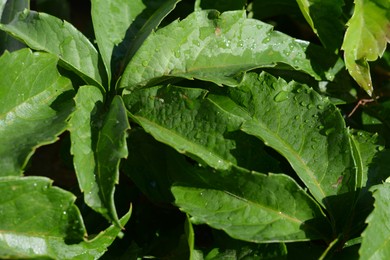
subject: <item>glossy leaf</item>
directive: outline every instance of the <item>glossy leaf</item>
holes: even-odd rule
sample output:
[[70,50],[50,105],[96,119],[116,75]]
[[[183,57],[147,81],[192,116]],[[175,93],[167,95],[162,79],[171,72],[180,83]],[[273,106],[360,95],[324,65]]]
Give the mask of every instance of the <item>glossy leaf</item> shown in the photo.
[[342,47],[344,51],[344,56],[346,67],[351,75],[360,86],[370,95],[372,95],[373,89],[370,71],[368,61],[374,61],[383,55],[387,44],[390,40],[390,1],[374,0],[356,0],[355,3],[354,13],[348,23],[348,28],[344,37],[344,41]]
[[192,222],[199,224],[207,224],[217,229],[222,229],[232,237],[237,239],[255,242],[264,242],[301,241],[320,238],[324,239],[328,236],[322,232],[322,228],[327,226],[324,216],[316,202],[288,176],[281,174],[263,174],[241,170],[233,167],[227,172],[211,172],[207,169],[192,170],[188,168],[180,171],[182,175],[191,175],[194,180],[189,183],[178,180],[172,188],[172,192],[175,198],[175,203],[184,211],[191,215]]
[[[262,67],[272,67],[280,63],[286,64],[297,70],[305,72],[317,79],[325,78],[332,79],[340,68],[340,60],[317,47],[301,40],[297,40],[279,32],[273,31],[272,26],[253,19],[247,19],[244,11],[232,11],[221,14],[215,11],[201,11],[193,13],[181,22],[176,21],[152,34],[148,38],[129,63],[123,75],[120,86],[132,89],[137,87],[156,83],[164,77],[173,77],[196,78],[213,82],[219,84],[236,85],[241,81],[243,72],[252,69]],[[318,63],[313,67],[313,60]]]
[[16,16],[14,20],[7,24],[1,24],[0,28],[26,43],[32,49],[44,51],[54,54],[58,57],[65,67],[70,69],[76,73],[87,82],[93,85],[102,85],[102,79],[99,70],[98,54],[96,50],[86,37],[70,24],[57,18],[44,13],[39,13],[32,11],[25,10],[25,11]]
[[[216,105],[212,99],[206,97],[207,91],[200,89],[179,87],[170,85],[150,88],[140,89],[129,95],[124,96],[124,101],[130,113],[131,118],[139,124],[157,140],[164,143],[202,163],[218,169],[228,169],[233,164],[253,170],[262,170],[267,171],[276,170],[275,161],[262,150],[264,144],[237,131],[244,119],[239,116],[230,114]],[[221,100],[228,106],[233,103],[229,98]],[[238,154],[237,149],[242,150]],[[234,109],[233,106],[227,109]]]
[[[110,227],[92,240],[87,240],[84,238],[87,234],[80,214],[78,209],[74,204],[75,197],[70,193],[59,188],[51,186],[51,180],[41,177],[0,177],[0,216],[2,220],[0,224],[0,258],[37,258],[72,259],[83,256],[83,259],[97,259],[104,253],[120,231],[118,227]],[[121,221],[123,225],[127,222],[130,216],[130,211]]]
[[74,94],[70,80],[61,76],[56,69],[57,62],[57,58],[51,54],[39,53],[32,53],[30,50],[24,49],[13,53],[6,53],[0,57],[0,169],[1,167],[0,176],[15,175],[21,175],[28,160],[36,148],[45,144],[52,143],[57,140],[57,136],[63,132],[67,126],[66,122],[73,109],[73,105],[72,98]]
[[[0,23],[6,23],[10,22],[17,13],[24,10],[25,8],[29,8],[29,0],[0,0]],[[0,30],[0,55],[6,50],[10,51],[14,51],[22,48],[25,46],[21,42],[8,35],[4,32]]]
[[375,197],[374,209],[366,221],[368,225],[364,232],[362,234],[362,238],[363,238],[361,247],[359,251],[360,257],[362,259],[386,259],[390,257],[390,249],[389,245],[390,237],[390,229],[388,223],[390,216],[390,210],[389,212],[390,204],[389,198],[390,196],[390,184],[388,182],[375,186],[372,188],[374,199]]
[[338,50],[342,43],[342,38],[344,30],[344,26],[341,21],[342,12],[342,8],[344,4],[344,0],[333,0],[329,1],[313,0],[296,0],[300,8],[302,13],[312,29],[319,37],[323,45],[334,52]]
[[[342,223],[353,200],[356,181],[356,172],[349,135],[343,119],[336,107],[328,100],[323,98],[311,89],[294,82],[287,83],[281,79],[277,79],[267,73],[258,74],[248,74],[238,89],[233,88],[229,90],[231,98],[245,109],[251,119],[244,122],[241,128],[244,132],[256,136],[285,157],[319,203],[327,208],[333,217],[337,218]],[[332,196],[342,195],[342,196],[332,200]]]
[[126,111],[121,97],[115,96],[106,115],[101,128],[97,136],[96,142],[93,147],[95,152],[96,166],[96,180],[98,184],[100,198],[104,206],[100,211],[104,216],[120,226],[115,207],[114,196],[115,185],[119,183],[119,164],[121,159],[127,157],[126,132],[130,128],[128,121]]

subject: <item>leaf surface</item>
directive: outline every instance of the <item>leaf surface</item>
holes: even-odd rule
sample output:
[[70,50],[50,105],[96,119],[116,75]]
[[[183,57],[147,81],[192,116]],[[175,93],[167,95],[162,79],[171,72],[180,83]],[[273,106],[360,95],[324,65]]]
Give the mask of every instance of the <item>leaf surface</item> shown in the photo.
[[53,16],[44,13],[40,13],[26,10],[18,14],[13,21],[7,24],[1,24],[0,28],[26,43],[30,48],[48,52],[54,54],[58,57],[65,67],[71,69],[88,83],[94,85],[102,85],[102,79],[99,70],[99,57],[97,51],[87,38],[72,25]]
[[[342,43],[342,38],[344,30],[344,25],[341,21],[342,12],[342,8],[344,4],[344,1],[340,0],[320,1],[322,0],[296,0],[299,6],[303,15],[310,26],[313,30],[319,37],[323,45],[334,52],[338,50]],[[332,17],[332,19],[328,18]]]
[[[349,135],[342,116],[335,106],[328,100],[320,97],[314,90],[293,82],[287,83],[281,79],[277,79],[266,73],[259,74],[249,74],[239,87],[229,89],[231,98],[249,113],[250,120],[246,120],[241,127],[244,132],[256,136],[285,157],[319,203],[327,208],[332,216],[340,220],[341,224],[347,210],[353,199],[356,182],[356,172]],[[341,195],[337,199],[331,197]]]
[[328,235],[321,232],[321,228],[328,225],[318,205],[289,177],[283,174],[271,174],[266,175],[253,172],[249,172],[232,167],[229,172],[211,172],[207,169],[192,170],[188,168],[180,171],[182,175],[192,176],[196,181],[186,182],[177,182],[171,189],[175,199],[175,204],[192,216],[191,220],[197,224],[207,224],[217,229],[221,229],[234,238],[254,242],[274,242],[301,241],[320,238],[324,238]]
[[[0,177],[0,216],[2,220],[0,224],[0,258],[42,258],[47,257],[55,259],[74,259],[81,256],[85,259],[97,259],[104,253],[120,231],[117,227],[111,226],[92,240],[84,240],[86,232],[79,210],[74,204],[75,197],[70,193],[59,188],[51,186],[51,181],[43,177]],[[130,216],[130,212],[125,215],[121,221],[123,225],[127,222]]]
[[375,197],[374,209],[367,219],[368,226],[362,234],[362,244],[359,253],[361,259],[386,259],[390,257],[390,228],[388,224],[388,221],[390,217],[390,210],[389,212],[390,204],[390,183],[387,182],[376,186],[372,188],[374,199]]
[[382,56],[390,39],[390,2],[385,0],[356,0],[354,12],[348,23],[348,27],[344,37],[344,41],[342,47],[344,51],[344,58],[346,67],[351,75],[360,86],[370,95],[372,95],[373,89],[368,61],[375,61],[377,58]]
[[213,82],[219,84],[236,85],[242,80],[242,73],[248,70],[261,67],[272,67],[279,63],[286,64],[293,68],[307,73],[317,79],[325,78],[332,79],[340,68],[340,60],[315,46],[301,40],[297,40],[279,32],[272,30],[272,26],[253,19],[247,19],[244,11],[233,11],[220,14],[216,11],[196,11],[181,22],[176,21],[152,34],[148,38],[129,63],[123,75],[120,86],[132,89],[161,81],[163,77],[182,77],[190,79],[196,78]]
[[54,55],[42,53],[32,53],[30,50],[24,49],[19,51],[11,53],[6,53],[0,57],[0,160],[1,176],[14,175],[21,175],[26,164],[35,149],[40,146],[51,143],[57,140],[57,136],[63,132],[67,126],[66,122],[73,109],[73,105],[72,98],[74,94],[70,80],[61,76],[56,69],[57,59]]

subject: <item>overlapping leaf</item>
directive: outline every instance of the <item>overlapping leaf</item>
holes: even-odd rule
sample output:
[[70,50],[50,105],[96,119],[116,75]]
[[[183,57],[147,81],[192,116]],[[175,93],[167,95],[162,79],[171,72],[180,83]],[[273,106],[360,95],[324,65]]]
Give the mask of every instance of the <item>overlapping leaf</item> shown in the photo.
[[[172,86],[160,86],[151,88],[140,89],[129,95],[124,96],[124,101],[131,114],[130,116],[155,138],[160,141],[171,146],[181,153],[186,154],[200,162],[219,169],[227,169],[233,164],[250,169],[276,170],[274,161],[262,150],[263,144],[238,131],[239,127],[243,120],[239,115],[227,114],[210,99],[205,97],[208,92],[201,89],[187,88]],[[226,106],[232,103],[228,98],[224,99],[220,102],[227,102]],[[240,113],[240,107],[237,112]]]
[[299,6],[303,15],[313,30],[319,37],[324,46],[335,52],[340,48],[342,41],[344,26],[341,21],[342,12],[342,8],[344,4],[344,1],[340,0],[323,1],[319,0],[296,0]]
[[292,38],[279,32],[273,31],[271,25],[252,19],[247,19],[244,11],[236,11],[226,12],[220,15],[217,11],[200,11],[192,14],[181,22],[176,21],[169,25],[150,35],[127,66],[121,81],[121,86],[132,89],[136,87],[154,83],[164,77],[173,77],[196,78],[211,81],[218,84],[237,85],[240,81],[243,72],[254,68],[265,67],[272,67],[279,63],[287,64],[293,68],[307,73],[317,79],[332,79],[334,75],[340,68],[340,60],[321,49],[306,42]]
[[[0,258],[41,258],[64,259],[74,259],[81,256],[85,259],[97,259],[104,253],[120,231],[117,227],[111,226],[92,240],[85,240],[86,232],[80,213],[74,203],[75,197],[70,193],[56,187],[52,187],[49,179],[41,177],[0,177],[0,216],[1,220],[0,227]],[[123,225],[127,222],[130,216],[130,212],[125,215],[121,221]]]
[[30,48],[45,51],[54,54],[64,63],[65,67],[70,68],[87,82],[94,85],[102,85],[102,78],[99,69],[99,60],[97,51],[87,38],[73,26],[67,22],[46,14],[26,10],[16,16],[14,20],[7,24],[1,24],[0,28],[26,43]]
[[64,131],[67,125],[66,121],[73,109],[73,105],[72,98],[74,94],[70,80],[60,76],[56,69],[57,59],[54,55],[41,53],[33,53],[29,50],[25,49],[12,53],[6,53],[0,57],[0,160],[1,176],[22,174],[24,168],[33,151],[39,146],[56,141],[58,135]]
[[172,189],[176,204],[184,211],[190,214],[192,222],[206,224],[218,229],[222,229],[232,237],[237,239],[256,242],[301,241],[320,238],[325,239],[328,235],[321,230],[327,226],[324,216],[316,202],[288,176],[281,174],[270,174],[266,175],[253,172],[251,173],[234,167],[228,172],[212,172],[206,169],[188,169],[177,170],[181,174],[186,176],[182,179],[192,177],[191,182],[180,182],[180,178]]
[[346,67],[351,75],[360,86],[370,95],[372,95],[373,89],[368,61],[374,61],[384,53],[387,44],[390,40],[390,2],[385,0],[356,0],[354,12],[347,25],[349,26],[346,32],[342,48],[344,51],[344,56]]
[[389,225],[390,211],[389,212],[390,202],[389,198],[390,196],[390,185],[388,182],[375,186],[372,188],[374,199],[375,197],[374,209],[370,216],[367,219],[368,225],[366,229],[362,234],[362,244],[359,253],[361,259],[386,259],[390,257],[390,229]]
[[[236,89],[230,89],[230,95],[233,100],[246,109],[252,119],[244,121],[241,128],[243,131],[256,136],[263,140],[266,144],[276,150],[285,157],[319,203],[325,206],[335,218],[343,219],[348,208],[353,199],[353,194],[356,187],[356,171],[349,136],[343,119],[337,108],[326,99],[321,98],[314,90],[293,82],[287,83],[281,79],[276,79],[267,73],[263,73],[258,76],[254,74],[247,75],[245,81]],[[331,197],[339,194],[345,194],[333,201]]]
[[74,156],[74,163],[80,187],[83,192],[86,203],[95,210],[103,214],[106,218],[119,224],[114,202],[114,194],[115,186],[118,182],[119,174],[119,160],[127,156],[127,148],[125,140],[126,135],[126,131],[129,127],[127,120],[127,116],[122,101],[118,96],[114,98],[107,114],[104,113],[103,104],[103,96],[99,89],[93,86],[84,86],[80,88],[76,98],[76,110],[70,122],[70,129],[72,141],[72,153]]

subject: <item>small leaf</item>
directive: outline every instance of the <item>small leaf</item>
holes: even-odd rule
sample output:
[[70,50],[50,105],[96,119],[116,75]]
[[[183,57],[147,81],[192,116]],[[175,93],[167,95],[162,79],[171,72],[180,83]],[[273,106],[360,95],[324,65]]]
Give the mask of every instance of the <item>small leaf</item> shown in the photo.
[[333,79],[334,75],[340,70],[342,65],[339,59],[320,48],[303,41],[297,40],[274,30],[271,25],[252,19],[247,19],[244,11],[230,11],[217,16],[215,11],[201,11],[193,13],[181,22],[176,21],[152,34],[148,38],[129,63],[123,75],[120,86],[133,89],[139,86],[152,85],[166,77],[182,77],[190,79],[196,78],[213,82],[217,84],[236,85],[241,81],[243,72],[252,69],[262,67],[272,67],[280,63],[286,64],[293,68],[304,72],[318,79]]
[[[320,1],[322,0],[296,0],[300,8],[302,13],[312,29],[319,37],[324,46],[329,49],[335,52],[340,48],[342,42],[342,38],[344,30],[344,26],[341,20],[342,12],[342,8],[345,2],[341,0]],[[331,17],[333,19],[328,19]]]
[[[85,240],[86,232],[79,210],[74,204],[75,197],[70,193],[59,188],[51,186],[51,181],[43,177],[0,177],[0,217],[2,221],[0,223],[0,258],[41,258],[64,259],[73,259],[82,256],[86,259],[97,259],[104,253],[120,231],[117,227],[111,226],[92,240]],[[130,212],[125,215],[121,221],[124,226],[130,217]]]
[[118,184],[119,180],[119,164],[121,159],[127,157],[126,135],[126,131],[130,128],[125,108],[121,97],[115,96],[106,115],[102,126],[98,134],[96,142],[96,147],[93,147],[95,151],[96,169],[96,180],[99,186],[99,194],[104,206],[100,211],[105,217],[111,220],[120,227],[120,225],[115,208],[114,197],[115,184]]
[[11,53],[6,53],[0,57],[0,169],[1,167],[0,176],[15,175],[21,175],[28,160],[36,148],[45,144],[50,144],[57,140],[57,136],[63,132],[67,126],[66,122],[73,109],[73,105],[72,98],[74,94],[70,80],[61,76],[56,69],[58,59],[54,55],[42,53],[32,53],[29,49],[24,49],[19,51]]
[[57,18],[44,13],[40,13],[26,10],[21,13],[11,22],[7,24],[0,24],[0,28],[26,43],[30,47],[34,49],[48,52],[54,54],[58,57],[65,67],[70,69],[76,73],[88,83],[100,86],[102,85],[102,79],[99,70],[98,59],[99,59],[97,51],[85,36],[70,24]]
[[302,241],[327,237],[327,233],[323,233],[322,228],[328,226],[324,216],[319,207],[291,178],[283,174],[270,174],[266,175],[254,172],[249,172],[232,167],[229,172],[211,172],[207,169],[199,168],[195,171],[188,168],[179,171],[183,178],[190,176],[195,180],[183,182],[178,177],[176,184],[171,188],[175,198],[175,204],[192,216],[191,221],[197,224],[207,224],[217,229],[221,229],[234,238],[254,242],[283,242]]
[[[7,23],[11,21],[18,12],[22,11],[27,8],[29,8],[29,0],[2,0],[0,3],[0,23]],[[8,35],[4,32],[0,30],[0,55],[6,50],[11,52],[20,49],[24,47],[24,44]]]
[[382,56],[386,48],[386,44],[390,41],[390,1],[370,0],[355,0],[355,7],[354,12],[347,25],[349,26],[344,37],[344,41],[342,47],[344,51],[344,56],[346,67],[351,75],[360,86],[370,95],[372,95],[373,89],[368,61],[375,61],[377,58]]
[[389,244],[390,238],[390,229],[388,223],[390,216],[390,210],[389,212],[390,204],[389,198],[390,196],[390,183],[383,183],[372,188],[374,199],[375,197],[374,209],[367,219],[368,226],[362,234],[362,244],[359,253],[361,259],[385,259],[390,258],[390,248]]

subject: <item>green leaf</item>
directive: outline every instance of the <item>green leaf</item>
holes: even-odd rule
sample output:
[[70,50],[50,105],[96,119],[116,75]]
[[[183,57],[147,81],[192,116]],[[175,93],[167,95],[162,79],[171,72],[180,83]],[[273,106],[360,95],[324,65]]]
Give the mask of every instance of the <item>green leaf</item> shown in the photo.
[[[202,163],[218,169],[228,169],[233,164],[253,170],[261,170],[268,171],[277,169],[275,161],[262,150],[264,146],[261,142],[238,131],[243,119],[236,115],[229,114],[218,106],[212,98],[206,98],[207,91],[200,89],[179,87],[170,85],[135,90],[132,94],[124,96],[124,101],[130,113],[131,118],[139,124],[157,140],[164,143]],[[228,98],[220,97],[221,101],[228,106],[234,103]]]
[[329,1],[313,0],[296,0],[300,8],[302,13],[312,29],[319,37],[324,46],[329,49],[335,52],[339,49],[342,43],[342,38],[344,30],[344,25],[341,21],[342,12],[342,8],[344,4],[344,0],[333,0]]
[[73,105],[72,98],[74,94],[70,80],[61,76],[56,69],[57,62],[57,58],[51,54],[39,53],[32,53],[30,50],[25,49],[11,53],[6,53],[0,57],[0,165],[1,171],[0,176],[15,175],[21,175],[28,160],[36,148],[45,144],[52,143],[57,140],[57,136],[63,132],[66,128],[67,124],[66,122],[73,109]]
[[[29,8],[29,0],[2,0],[0,3],[0,23],[7,23],[11,21],[18,12],[22,11],[26,8]],[[10,51],[14,51],[23,48],[24,46],[22,43],[11,37],[4,32],[0,31],[0,55],[6,50]]]
[[272,26],[253,19],[247,19],[244,11],[233,11],[220,14],[215,11],[201,11],[193,13],[181,22],[176,21],[152,34],[148,38],[129,63],[123,75],[120,86],[133,89],[139,86],[151,85],[159,81],[164,77],[182,77],[190,79],[195,78],[214,82],[218,84],[236,85],[241,81],[243,72],[252,69],[262,67],[272,67],[280,63],[286,64],[293,68],[307,73],[317,79],[325,78],[332,79],[341,67],[340,60],[320,48],[303,41],[297,40],[279,32],[273,31]]
[[386,259],[390,257],[390,248],[389,244],[390,238],[390,229],[388,224],[387,224],[390,217],[390,202],[388,198],[390,197],[390,184],[387,182],[376,186],[372,189],[375,200],[374,207],[375,207],[373,211],[367,219],[368,226],[362,234],[362,244],[359,253],[361,259]]
[[[120,231],[117,227],[111,226],[92,240],[85,240],[86,233],[82,218],[78,209],[74,204],[75,197],[70,193],[56,187],[52,187],[49,179],[42,177],[0,177],[0,216],[1,220],[0,225],[0,258],[36,258],[69,259],[97,259],[104,253]],[[127,222],[130,216],[130,211],[121,221],[123,225]]]
[[44,13],[40,13],[26,10],[21,13],[11,22],[7,24],[0,24],[0,28],[26,43],[29,47],[34,49],[48,52],[54,54],[58,57],[65,67],[75,72],[89,84],[102,86],[102,79],[99,70],[99,57],[97,51],[85,36],[70,24],[57,18]]
[[188,167],[180,170],[180,174],[186,177],[190,176],[195,180],[183,182],[179,178],[172,189],[175,199],[175,204],[192,216],[191,221],[197,224],[207,224],[214,228],[223,230],[234,238],[254,242],[284,242],[301,241],[320,238],[325,239],[328,235],[321,230],[329,225],[326,220],[317,203],[305,192],[298,186],[294,180],[283,174],[261,174],[232,167],[230,171],[218,172],[212,172],[208,169],[192,169]]
[[338,219],[338,224],[343,225],[343,220],[346,216],[354,198],[354,193],[356,186],[356,172],[349,135],[343,119],[339,111],[328,99],[324,99],[312,89],[294,82],[287,83],[281,79],[277,79],[266,73],[258,74],[248,74],[245,79],[239,87],[229,89],[230,95],[233,100],[248,112],[250,119],[245,121],[241,127],[244,132],[256,136],[285,157],[319,203],[327,208],[330,212],[332,217]]
[[98,134],[101,123],[103,100],[103,95],[99,89],[93,86],[81,86],[78,91],[75,98],[75,111],[69,122],[69,129],[71,137],[71,153],[74,155],[73,160],[74,166],[81,191],[84,192],[84,199],[87,205],[96,210],[101,211],[105,209],[104,202],[101,200],[99,190],[100,190],[95,171],[96,170],[95,147],[94,141]]
[[119,179],[119,163],[121,159],[127,156],[126,137],[126,131],[129,127],[126,113],[121,98],[117,96],[112,101],[109,111],[105,114],[103,106],[103,97],[101,91],[97,88],[93,86],[84,86],[79,89],[75,99],[76,103],[76,110],[69,123],[69,127],[72,143],[71,152],[74,156],[74,164],[80,188],[84,193],[84,197],[86,204],[110,220],[119,224],[114,202],[114,191]]
[[98,134],[96,141],[96,146],[92,148],[95,152],[96,168],[96,180],[99,186],[99,192],[100,198],[104,205],[104,208],[99,210],[99,212],[119,226],[120,226],[115,208],[114,197],[115,184],[118,184],[119,180],[119,164],[121,159],[127,157],[126,132],[130,127],[128,121],[126,111],[121,97],[115,96],[106,115],[102,126]]
[[382,56],[386,48],[386,44],[390,41],[390,2],[385,0],[355,0],[355,8],[352,16],[348,23],[348,28],[344,37],[344,41],[342,47],[344,51],[344,56],[346,67],[351,75],[360,86],[370,95],[372,95],[373,89],[368,61],[375,61],[377,58]]

